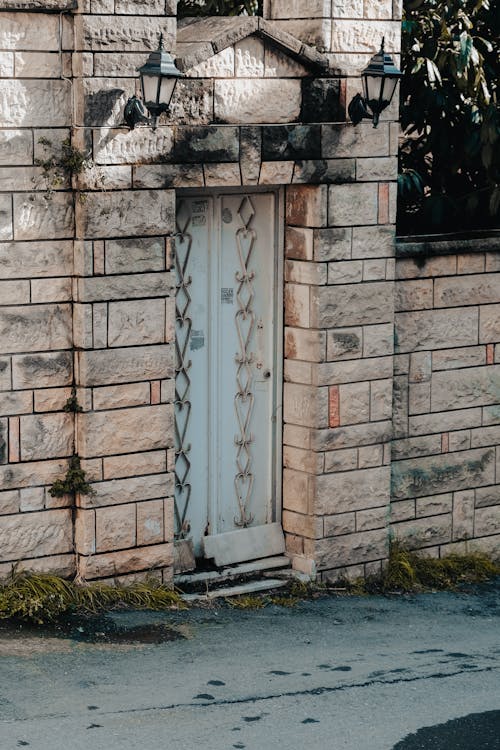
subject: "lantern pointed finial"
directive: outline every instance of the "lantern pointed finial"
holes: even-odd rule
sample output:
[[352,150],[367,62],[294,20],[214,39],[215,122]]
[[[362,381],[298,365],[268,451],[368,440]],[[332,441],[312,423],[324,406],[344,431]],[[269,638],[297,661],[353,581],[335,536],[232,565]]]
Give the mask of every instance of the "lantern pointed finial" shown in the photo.
[[381,48],[380,52],[383,54],[385,53],[385,35],[384,37],[383,35],[381,44]]
[[159,50],[163,50],[164,48],[164,39],[163,32],[160,33],[159,44]]

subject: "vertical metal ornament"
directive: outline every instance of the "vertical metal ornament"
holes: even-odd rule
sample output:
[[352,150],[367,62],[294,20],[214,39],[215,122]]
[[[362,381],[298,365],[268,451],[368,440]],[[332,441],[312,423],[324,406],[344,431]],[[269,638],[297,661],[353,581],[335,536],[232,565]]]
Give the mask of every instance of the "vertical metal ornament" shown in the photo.
[[191,384],[189,373],[192,363],[189,357],[189,346],[192,326],[190,289],[193,277],[188,273],[192,244],[192,236],[188,231],[192,216],[189,203],[181,201],[177,213],[177,229],[175,245],[176,301],[176,323],[175,346],[176,356],[175,401],[174,405],[175,411],[175,539],[183,539],[189,534],[190,526],[187,516],[191,495],[190,473],[191,467],[190,457],[191,445],[186,442],[186,438],[191,416],[190,388]]
[[254,384],[253,365],[255,357],[251,350],[256,324],[256,316],[253,307],[255,293],[253,283],[255,272],[251,270],[252,254],[257,237],[255,230],[251,228],[252,222],[255,215],[255,209],[249,196],[244,196],[237,213],[241,225],[236,232],[236,242],[239,266],[235,274],[237,285],[236,297],[238,306],[235,316],[235,321],[240,349],[235,358],[237,369],[236,375],[237,391],[234,401],[239,430],[239,435],[235,436],[237,472],[234,481],[235,491],[239,514],[234,520],[238,527],[247,527],[254,521],[248,507],[251,499],[254,480],[252,469],[253,458],[251,448],[254,438],[250,429],[255,397],[253,392]]

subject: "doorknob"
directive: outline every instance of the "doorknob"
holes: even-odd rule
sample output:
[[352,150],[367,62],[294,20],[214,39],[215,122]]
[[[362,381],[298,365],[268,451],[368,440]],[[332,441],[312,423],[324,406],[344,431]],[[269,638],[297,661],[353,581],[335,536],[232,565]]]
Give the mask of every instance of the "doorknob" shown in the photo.
[[265,379],[269,379],[271,376],[271,371],[267,369],[266,369],[263,374],[263,376]]

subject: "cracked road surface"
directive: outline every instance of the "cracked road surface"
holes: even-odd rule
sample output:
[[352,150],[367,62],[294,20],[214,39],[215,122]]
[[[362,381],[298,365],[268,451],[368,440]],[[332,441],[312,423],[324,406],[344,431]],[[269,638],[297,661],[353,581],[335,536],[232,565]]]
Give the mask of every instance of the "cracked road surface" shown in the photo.
[[[500,579],[466,594],[429,594],[412,597],[326,598],[284,609],[273,606],[257,611],[240,611],[221,606],[178,613],[115,613],[90,624],[92,642],[86,642],[86,623],[69,636],[55,638],[49,633],[20,633],[7,629],[0,630],[0,750],[28,747],[32,750],[154,750],[166,749],[241,750],[323,750],[500,750],[500,583]],[[98,642],[106,627],[115,633],[114,642]]]

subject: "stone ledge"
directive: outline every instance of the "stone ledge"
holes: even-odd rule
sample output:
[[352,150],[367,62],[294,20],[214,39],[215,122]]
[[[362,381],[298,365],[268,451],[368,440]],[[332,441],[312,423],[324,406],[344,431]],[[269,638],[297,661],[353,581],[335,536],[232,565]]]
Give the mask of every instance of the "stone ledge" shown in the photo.
[[0,11],[6,10],[11,11],[27,11],[42,12],[46,13],[73,10],[77,8],[77,0],[0,0]]
[[443,235],[443,234],[409,237],[399,237],[396,241],[396,258],[422,257],[479,252],[491,252],[500,251],[500,231],[481,231]]

